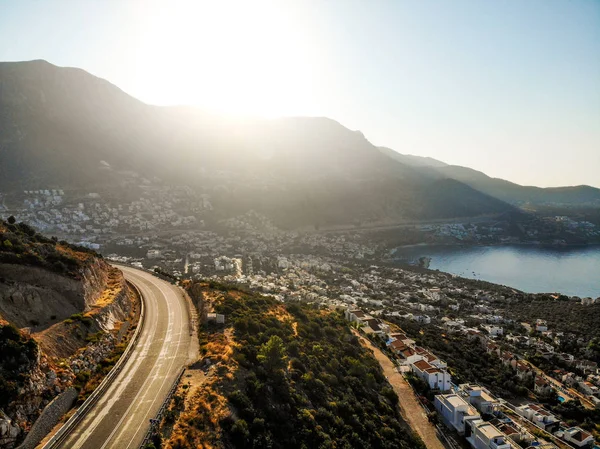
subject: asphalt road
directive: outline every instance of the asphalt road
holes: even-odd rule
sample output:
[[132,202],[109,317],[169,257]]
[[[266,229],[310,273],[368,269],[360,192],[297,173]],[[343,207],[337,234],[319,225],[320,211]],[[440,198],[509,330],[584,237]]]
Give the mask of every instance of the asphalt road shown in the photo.
[[130,449],[139,447],[149,426],[149,420],[155,416],[182,367],[191,361],[194,355],[191,341],[187,306],[178,288],[143,271],[119,266],[129,281],[136,285],[141,292],[145,303],[145,322],[138,342],[129,359],[110,387],[68,437],[59,447],[65,449]]

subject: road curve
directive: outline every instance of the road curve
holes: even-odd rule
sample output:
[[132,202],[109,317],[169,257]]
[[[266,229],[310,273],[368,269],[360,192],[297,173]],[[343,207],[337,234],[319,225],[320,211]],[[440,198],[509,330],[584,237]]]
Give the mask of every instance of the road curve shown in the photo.
[[65,449],[133,449],[139,447],[149,426],[149,420],[155,416],[183,366],[192,361],[193,353],[190,334],[188,308],[180,290],[176,287],[148,273],[128,267],[119,266],[126,278],[140,290],[145,304],[145,319],[139,340],[129,359],[107,390],[70,434],[58,447]]

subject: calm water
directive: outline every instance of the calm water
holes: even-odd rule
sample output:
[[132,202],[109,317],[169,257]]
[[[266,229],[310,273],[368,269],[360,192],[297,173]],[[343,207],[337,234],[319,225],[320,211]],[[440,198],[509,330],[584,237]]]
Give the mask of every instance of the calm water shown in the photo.
[[464,277],[478,279],[509,286],[531,293],[550,292],[559,292],[567,295],[585,297],[600,297],[600,246],[569,248],[545,248],[525,246],[454,247],[432,246],[415,246],[417,247],[399,248],[395,254],[398,259],[415,260],[422,256],[431,257],[430,269],[436,269]]

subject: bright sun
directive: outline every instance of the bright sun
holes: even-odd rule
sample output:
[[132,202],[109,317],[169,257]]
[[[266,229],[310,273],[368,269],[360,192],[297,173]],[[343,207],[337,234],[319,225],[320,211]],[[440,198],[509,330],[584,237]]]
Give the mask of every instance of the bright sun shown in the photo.
[[319,50],[306,27],[307,21],[293,4],[287,1],[235,0],[180,0],[169,1],[139,2],[136,7],[135,17],[137,32],[135,36],[134,60],[129,62],[131,69],[130,79],[137,92],[150,92],[151,102],[162,104],[191,104],[227,113],[272,116],[285,115],[308,108],[315,94],[311,86],[315,71],[320,69]]

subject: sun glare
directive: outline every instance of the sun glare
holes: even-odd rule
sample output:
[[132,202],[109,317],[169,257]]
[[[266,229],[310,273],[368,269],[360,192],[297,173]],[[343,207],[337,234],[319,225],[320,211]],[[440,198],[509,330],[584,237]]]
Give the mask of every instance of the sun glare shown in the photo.
[[138,87],[143,86],[144,90],[153,92],[153,102],[161,104],[191,104],[227,113],[267,116],[285,115],[308,109],[314,92],[310,85],[314,72],[319,66],[318,47],[311,42],[310,35],[302,29],[305,20],[291,3],[284,1],[188,1],[142,3],[135,14],[138,32],[135,38],[135,63],[131,79]]

